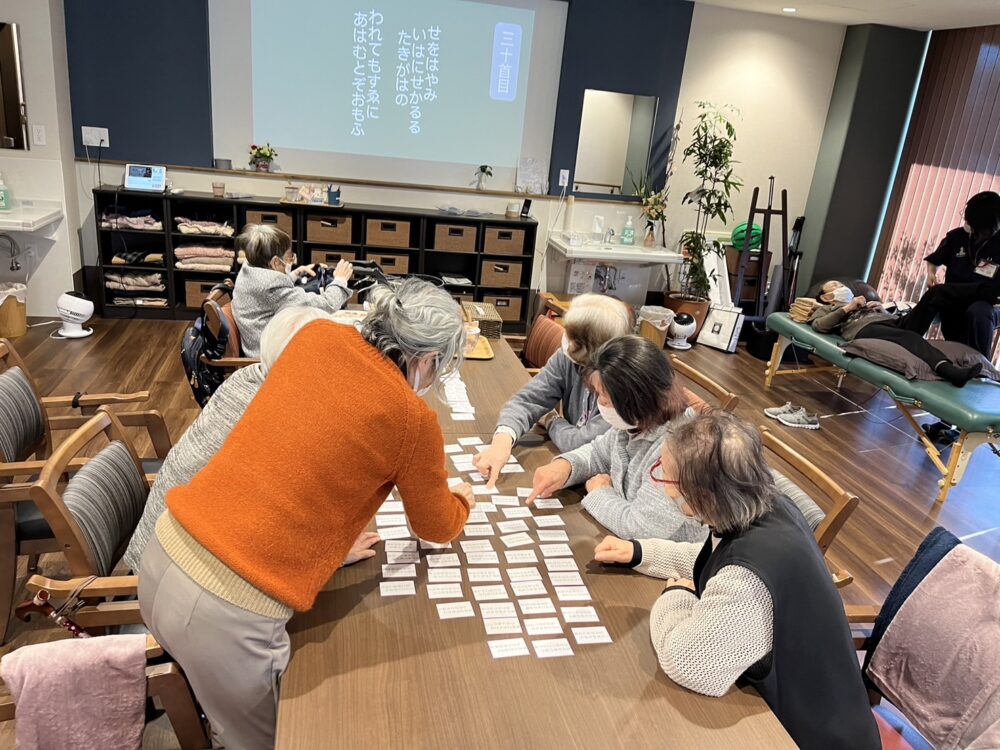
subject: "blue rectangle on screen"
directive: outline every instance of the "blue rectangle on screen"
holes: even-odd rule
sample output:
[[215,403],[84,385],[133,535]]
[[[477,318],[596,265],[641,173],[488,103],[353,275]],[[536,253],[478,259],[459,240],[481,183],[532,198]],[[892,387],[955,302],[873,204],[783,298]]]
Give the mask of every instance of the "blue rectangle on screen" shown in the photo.
[[517,93],[522,36],[522,27],[517,24],[501,22],[495,25],[490,86],[490,97],[495,100],[502,101],[515,101]]

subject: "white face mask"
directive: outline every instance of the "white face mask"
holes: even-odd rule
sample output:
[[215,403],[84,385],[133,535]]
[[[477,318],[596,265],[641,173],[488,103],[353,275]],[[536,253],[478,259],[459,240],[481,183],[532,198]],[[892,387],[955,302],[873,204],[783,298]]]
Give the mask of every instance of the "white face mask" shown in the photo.
[[[414,361],[412,368],[413,378],[412,380],[408,379],[412,388],[417,395],[422,397],[428,393],[432,389],[432,384],[422,385],[421,367],[418,362]],[[408,372],[410,369],[408,366]]]
[[626,422],[624,420],[613,407],[606,407],[598,402],[598,408],[599,412],[604,419],[612,428],[627,431],[632,430],[637,427]]
[[845,286],[840,286],[833,290],[832,295],[835,301],[843,304],[847,304],[853,300],[854,296],[850,289]]

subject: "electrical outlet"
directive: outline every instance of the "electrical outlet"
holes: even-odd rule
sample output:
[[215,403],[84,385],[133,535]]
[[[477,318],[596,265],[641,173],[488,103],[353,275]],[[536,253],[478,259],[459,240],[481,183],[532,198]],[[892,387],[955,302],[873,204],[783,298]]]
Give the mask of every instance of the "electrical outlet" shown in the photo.
[[110,147],[109,132],[107,128],[98,127],[82,126],[81,128],[83,145],[88,146],[97,146]]
[[43,146],[47,145],[45,125],[32,125],[32,140],[34,145],[39,146]]
[[561,169],[559,173],[559,187],[567,187],[569,183],[569,177],[570,173],[568,169]]

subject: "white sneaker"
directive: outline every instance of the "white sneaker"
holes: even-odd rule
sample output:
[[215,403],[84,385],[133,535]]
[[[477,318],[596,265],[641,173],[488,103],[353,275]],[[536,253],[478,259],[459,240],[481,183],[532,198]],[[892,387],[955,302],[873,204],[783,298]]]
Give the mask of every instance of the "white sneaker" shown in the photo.
[[772,407],[763,409],[764,414],[773,419],[777,419],[784,414],[789,414],[804,409],[801,407],[794,406],[791,402],[786,402],[782,407]]
[[796,411],[779,415],[777,418],[780,423],[786,426],[815,430],[820,429],[820,423],[817,414],[807,414],[804,408],[801,408]]

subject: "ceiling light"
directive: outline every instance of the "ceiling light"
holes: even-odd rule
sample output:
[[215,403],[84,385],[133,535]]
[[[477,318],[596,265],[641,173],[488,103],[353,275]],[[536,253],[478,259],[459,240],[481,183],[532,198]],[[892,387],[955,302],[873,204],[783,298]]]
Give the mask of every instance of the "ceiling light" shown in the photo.
[[798,10],[797,9],[793,7],[784,7],[783,9],[782,7],[782,12],[787,13],[794,13]]

